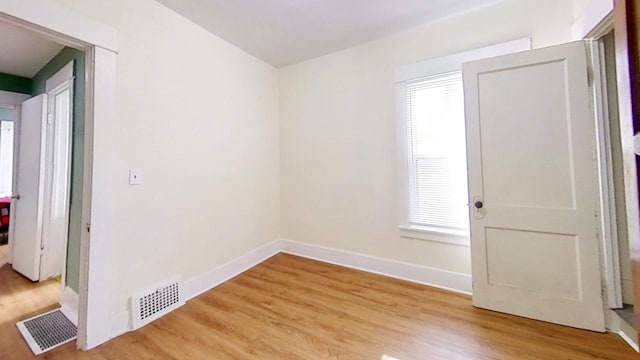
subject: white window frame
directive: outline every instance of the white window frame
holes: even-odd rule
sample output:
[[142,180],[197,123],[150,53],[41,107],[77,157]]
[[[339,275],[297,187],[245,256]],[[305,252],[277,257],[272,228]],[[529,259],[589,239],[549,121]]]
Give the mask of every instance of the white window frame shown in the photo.
[[413,225],[409,223],[408,170],[408,147],[405,91],[407,83],[423,78],[454,72],[461,71],[463,63],[527,50],[531,50],[531,38],[523,38],[459,53],[414,64],[398,67],[395,73],[396,95],[396,107],[398,171],[399,217],[399,229],[400,237],[432,241],[466,246],[470,246],[470,239],[469,232],[426,227]]

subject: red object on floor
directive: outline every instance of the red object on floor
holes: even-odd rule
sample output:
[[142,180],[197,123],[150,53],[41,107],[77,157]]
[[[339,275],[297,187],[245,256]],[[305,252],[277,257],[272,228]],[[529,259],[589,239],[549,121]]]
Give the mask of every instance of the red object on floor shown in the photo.
[[10,197],[6,197],[4,198],[0,198],[0,228],[4,228],[6,226],[8,227],[10,220],[10,209],[11,199]]

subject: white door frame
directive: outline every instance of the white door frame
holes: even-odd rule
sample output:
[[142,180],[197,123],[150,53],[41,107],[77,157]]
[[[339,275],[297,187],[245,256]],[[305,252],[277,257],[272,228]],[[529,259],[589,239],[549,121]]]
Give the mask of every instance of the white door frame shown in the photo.
[[[117,47],[117,33],[115,29],[77,13],[49,0],[3,0],[0,4],[0,20],[37,33],[53,41],[85,51],[86,56],[85,133],[84,151],[85,155],[84,170],[82,222],[88,227],[81,237],[78,338],[78,347],[87,350],[105,342],[110,339],[109,301],[110,297],[109,278],[110,255],[109,251],[110,223],[114,207],[114,201],[109,189],[109,174],[114,160],[109,152],[112,129],[110,125],[115,114],[115,94]],[[91,237],[89,237],[89,224],[91,224]]]
[[[606,93],[603,74],[604,68],[601,45],[601,39],[614,28],[614,5],[612,0],[594,0],[583,15],[573,26],[574,38],[586,40],[591,42],[591,61],[594,90],[594,108],[599,130],[604,129],[600,136],[598,146],[605,150],[603,156],[599,156],[599,165],[603,176],[607,176],[611,164],[609,156],[606,152],[612,146],[609,132],[609,120]],[[621,270],[616,229],[615,206],[612,185],[604,178],[602,191],[601,208],[605,210],[609,209],[610,217],[603,211],[603,264],[602,275],[605,288],[605,300],[609,308],[618,308],[622,306]],[[640,212],[637,200],[637,185],[635,155],[633,149],[633,133],[632,124],[625,124],[620,122],[620,134],[623,148],[622,152],[623,156],[624,195],[626,204],[626,213],[629,244],[637,243],[639,234],[637,220],[637,216]]]
[[605,301],[609,308],[622,308],[622,294],[618,236],[617,235],[616,206],[613,181],[613,164],[610,125],[608,97],[606,90],[606,80],[603,45],[599,37],[589,42],[591,60],[590,66],[592,67],[593,101],[597,130],[598,143],[597,147],[598,167],[600,178],[600,191],[599,204],[601,215],[602,276],[604,287]]
[[[47,140],[45,146],[47,146],[48,160],[45,166],[45,191],[44,195],[46,211],[43,215],[43,244],[44,252],[41,257],[40,276],[40,281],[44,281],[60,274],[62,289],[66,287],[66,266],[68,235],[72,154],[71,150],[72,122],[74,99],[74,77],[73,73],[74,61],[72,60],[47,80],[44,89],[48,96],[47,110],[50,121],[53,125],[47,129]],[[57,118],[56,95],[68,90],[69,102],[69,117],[61,120]],[[51,217],[51,207],[54,203],[55,198],[59,209],[63,212],[60,223]],[[60,146],[66,146],[66,150],[63,161],[54,160]],[[58,169],[52,165],[66,163],[67,171],[60,179],[60,174],[56,174]],[[53,265],[60,262],[51,262],[52,258],[56,253],[56,249],[60,252],[62,265],[60,269]],[[58,133],[58,129],[62,125],[68,130],[63,134]],[[61,182],[62,188],[55,188],[56,182]],[[60,230],[57,237],[54,227]],[[59,242],[51,242],[51,239],[57,239]],[[61,135],[61,140],[56,134]]]

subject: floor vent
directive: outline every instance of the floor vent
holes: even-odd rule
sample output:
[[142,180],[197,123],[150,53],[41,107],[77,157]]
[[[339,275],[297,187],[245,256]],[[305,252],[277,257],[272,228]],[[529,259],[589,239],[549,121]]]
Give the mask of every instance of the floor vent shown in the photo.
[[30,348],[34,355],[39,355],[71,341],[77,338],[77,327],[64,315],[60,309],[52,311],[17,323],[18,329]]
[[137,294],[132,297],[132,325],[133,329],[137,329],[157,319],[181,306],[185,303],[184,299],[183,288],[180,278],[176,278],[170,281],[159,285],[145,291]]

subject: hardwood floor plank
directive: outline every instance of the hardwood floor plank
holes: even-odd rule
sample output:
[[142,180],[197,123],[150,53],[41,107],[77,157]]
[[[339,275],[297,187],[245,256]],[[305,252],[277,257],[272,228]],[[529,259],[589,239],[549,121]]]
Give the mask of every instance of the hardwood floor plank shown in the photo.
[[[469,296],[284,254],[280,254],[191,301],[183,307],[139,330],[117,338],[87,353],[78,352],[71,343],[44,355],[39,359],[98,359],[102,360],[175,359],[365,359],[384,360],[435,359],[478,359],[528,359],[561,360],[604,359],[617,360],[636,359],[638,355],[616,335],[590,332],[474,308]],[[15,322],[53,307],[57,300],[55,287],[47,284],[36,286],[7,269],[1,268],[0,276],[0,359],[34,359],[15,328]]]

